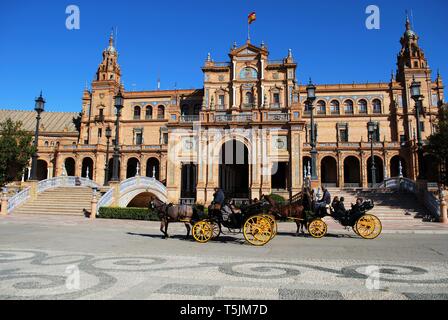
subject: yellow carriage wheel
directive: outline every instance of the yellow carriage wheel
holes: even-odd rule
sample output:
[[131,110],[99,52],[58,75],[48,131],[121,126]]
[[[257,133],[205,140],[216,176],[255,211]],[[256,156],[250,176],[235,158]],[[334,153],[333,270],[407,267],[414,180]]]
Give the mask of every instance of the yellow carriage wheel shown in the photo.
[[278,226],[275,217],[271,215],[262,215],[270,222],[272,230],[272,239],[275,238],[278,232]]
[[270,220],[263,216],[255,216],[248,218],[244,225],[243,233],[246,241],[255,246],[263,246],[267,244],[272,238],[272,228]]
[[323,238],[327,233],[328,229],[327,225],[323,220],[319,219],[316,219],[311,222],[310,222],[308,226],[308,230],[311,236],[318,239]]
[[221,225],[216,222],[210,222],[210,224],[212,228],[212,239],[214,239],[218,238],[221,234]]
[[196,241],[200,243],[206,243],[210,241],[212,239],[213,235],[213,228],[211,224],[209,222],[205,221],[201,221],[196,223],[193,227],[193,236]]
[[381,222],[376,216],[372,215],[366,215],[357,220],[356,227],[355,227],[357,232],[362,238],[371,240],[375,239],[381,234],[382,230],[382,224]]

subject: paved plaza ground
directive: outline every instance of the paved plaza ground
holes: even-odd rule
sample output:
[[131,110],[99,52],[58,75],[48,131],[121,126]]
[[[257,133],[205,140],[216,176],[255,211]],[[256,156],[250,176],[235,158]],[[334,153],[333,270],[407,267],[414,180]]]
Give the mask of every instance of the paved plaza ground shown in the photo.
[[[363,240],[352,233],[330,223],[330,233],[326,238],[318,240],[307,237],[294,237],[295,225],[280,223],[278,236],[265,247],[257,248],[246,244],[242,236],[224,236],[220,240],[203,245],[184,239],[185,229],[181,223],[170,227],[171,239],[162,240],[158,223],[148,222],[100,220],[91,221],[75,217],[25,215],[0,217],[0,299],[219,299],[348,299],[448,299],[448,229],[438,224],[431,224],[420,230],[402,230],[389,227],[378,240]],[[379,280],[372,271],[379,272]]]

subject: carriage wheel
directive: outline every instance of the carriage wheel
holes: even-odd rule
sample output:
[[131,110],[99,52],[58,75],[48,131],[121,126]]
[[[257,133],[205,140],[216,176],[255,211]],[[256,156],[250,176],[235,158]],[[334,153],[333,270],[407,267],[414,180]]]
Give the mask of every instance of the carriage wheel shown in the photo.
[[318,238],[316,239],[323,238],[327,233],[328,229],[327,225],[323,220],[319,219],[314,219],[308,226],[308,230],[310,234],[313,238]]
[[267,219],[268,219],[271,225],[272,231],[272,238],[273,238],[277,235],[278,231],[278,226],[274,216],[270,215],[262,215]]
[[381,222],[376,216],[372,215],[366,215],[357,220],[356,227],[357,232],[362,238],[371,240],[375,239],[381,234],[382,230],[382,224]]
[[212,228],[212,238],[213,240],[217,238],[221,235],[222,231],[221,226],[219,223],[215,222],[210,222],[210,224]]
[[267,244],[272,238],[273,233],[271,223],[266,217],[262,216],[252,216],[245,222],[243,231],[245,239],[251,244],[255,246],[263,246]]
[[193,236],[196,241],[200,243],[206,243],[210,241],[212,239],[213,235],[213,228],[211,224],[209,222],[205,221],[201,221],[196,223],[193,227]]
[[353,229],[354,232],[358,235],[359,235],[359,233],[357,229],[357,223],[355,223],[355,224],[352,229]]

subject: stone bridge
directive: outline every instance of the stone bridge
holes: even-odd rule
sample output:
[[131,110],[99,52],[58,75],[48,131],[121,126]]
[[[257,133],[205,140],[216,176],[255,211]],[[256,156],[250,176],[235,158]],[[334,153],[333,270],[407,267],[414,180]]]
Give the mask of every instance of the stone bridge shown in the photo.
[[163,184],[154,178],[142,177],[135,177],[126,180],[118,184],[111,183],[111,189],[104,194],[98,202],[97,211],[102,207],[114,206],[121,207],[127,207],[129,204],[140,196],[146,196],[145,202],[149,196],[154,196],[163,202],[167,202],[167,189]]

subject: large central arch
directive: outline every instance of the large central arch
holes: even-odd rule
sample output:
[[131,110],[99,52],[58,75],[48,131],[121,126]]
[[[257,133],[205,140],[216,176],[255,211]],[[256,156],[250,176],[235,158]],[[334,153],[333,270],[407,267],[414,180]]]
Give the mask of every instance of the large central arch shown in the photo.
[[250,198],[250,174],[249,151],[246,145],[240,141],[234,139],[223,144],[220,152],[219,173],[219,186],[225,193],[228,198],[239,198],[243,199]]

